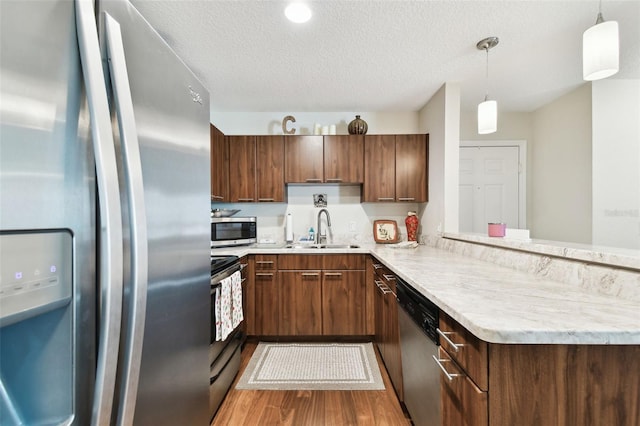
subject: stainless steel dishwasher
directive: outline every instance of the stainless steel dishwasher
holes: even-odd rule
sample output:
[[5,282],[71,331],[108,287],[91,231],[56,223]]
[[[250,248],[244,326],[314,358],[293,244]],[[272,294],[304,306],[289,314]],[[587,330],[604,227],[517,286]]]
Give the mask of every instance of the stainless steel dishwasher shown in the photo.
[[438,307],[401,279],[397,279],[397,296],[399,324],[404,396],[404,403],[412,419],[415,426],[440,426],[440,369],[433,360],[434,354],[437,358],[439,342],[436,330],[438,326],[439,312]]

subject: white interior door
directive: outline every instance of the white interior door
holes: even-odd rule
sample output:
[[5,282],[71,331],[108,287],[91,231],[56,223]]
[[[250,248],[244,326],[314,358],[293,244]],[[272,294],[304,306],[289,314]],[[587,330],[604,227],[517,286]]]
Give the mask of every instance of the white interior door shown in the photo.
[[509,228],[521,228],[520,220],[519,165],[520,148],[516,146],[469,146],[460,148],[459,212],[459,231],[464,232],[483,233],[487,232],[487,223],[494,222],[505,222]]

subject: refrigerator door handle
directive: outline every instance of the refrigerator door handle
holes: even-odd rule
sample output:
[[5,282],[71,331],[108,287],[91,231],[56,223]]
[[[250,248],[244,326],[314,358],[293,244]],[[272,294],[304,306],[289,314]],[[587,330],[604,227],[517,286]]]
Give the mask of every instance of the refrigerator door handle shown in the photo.
[[131,247],[131,284],[129,296],[128,322],[125,327],[126,332],[122,354],[120,401],[117,420],[117,425],[132,425],[133,423],[141,362],[147,298],[148,262],[147,226],[140,150],[122,37],[119,23],[109,13],[104,13],[104,20],[106,36],[106,44],[114,102],[117,117],[123,156],[123,165],[129,202],[129,212]]
[[77,36],[90,117],[95,161],[99,206],[100,221],[99,278],[100,321],[94,397],[92,412],[92,425],[110,424],[116,378],[122,310],[123,266],[123,247],[120,194],[118,181],[116,157],[104,76],[101,59],[93,1],[89,0],[75,0]]

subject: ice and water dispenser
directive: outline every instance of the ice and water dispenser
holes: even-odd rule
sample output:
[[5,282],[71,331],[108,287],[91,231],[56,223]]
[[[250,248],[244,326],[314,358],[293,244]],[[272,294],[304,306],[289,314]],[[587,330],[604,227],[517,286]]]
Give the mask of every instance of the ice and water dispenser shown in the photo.
[[68,230],[49,230],[20,232],[4,231],[0,232],[0,425],[30,425],[69,424],[73,421],[74,406],[74,363],[73,254],[73,237]]

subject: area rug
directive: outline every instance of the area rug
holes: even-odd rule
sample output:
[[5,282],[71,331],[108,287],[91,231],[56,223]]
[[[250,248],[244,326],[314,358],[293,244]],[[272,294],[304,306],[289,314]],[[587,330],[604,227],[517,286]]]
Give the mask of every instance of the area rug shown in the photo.
[[237,389],[270,390],[383,390],[384,386],[372,344],[332,343],[274,343],[260,342],[236,386]]

